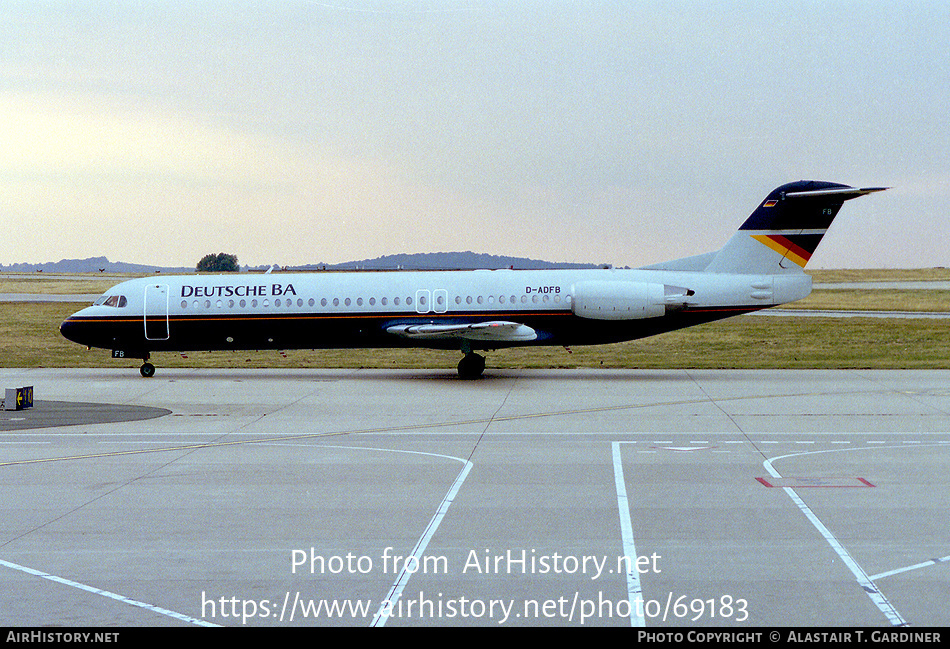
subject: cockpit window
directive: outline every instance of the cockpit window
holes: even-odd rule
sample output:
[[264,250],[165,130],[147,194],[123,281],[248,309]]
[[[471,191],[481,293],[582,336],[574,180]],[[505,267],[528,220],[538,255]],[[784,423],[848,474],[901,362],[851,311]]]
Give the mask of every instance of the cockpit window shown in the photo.
[[127,300],[125,296],[118,295],[106,296],[108,295],[103,295],[94,302],[94,306],[100,306],[98,305],[120,308],[127,306]]

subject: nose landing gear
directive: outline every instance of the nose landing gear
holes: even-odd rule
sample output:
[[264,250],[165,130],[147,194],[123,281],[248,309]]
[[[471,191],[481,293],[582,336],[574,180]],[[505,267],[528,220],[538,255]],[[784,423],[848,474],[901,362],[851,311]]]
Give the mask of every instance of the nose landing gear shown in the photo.
[[142,377],[149,378],[155,375],[155,366],[148,362],[150,355],[149,353],[146,353],[143,359],[144,362],[140,368],[140,373]]

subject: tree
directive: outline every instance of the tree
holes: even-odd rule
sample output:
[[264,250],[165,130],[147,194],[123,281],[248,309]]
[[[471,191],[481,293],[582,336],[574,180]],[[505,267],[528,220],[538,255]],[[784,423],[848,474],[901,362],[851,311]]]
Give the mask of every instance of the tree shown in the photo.
[[198,263],[196,267],[196,271],[201,272],[239,272],[239,266],[237,256],[221,252],[223,253],[205,255]]

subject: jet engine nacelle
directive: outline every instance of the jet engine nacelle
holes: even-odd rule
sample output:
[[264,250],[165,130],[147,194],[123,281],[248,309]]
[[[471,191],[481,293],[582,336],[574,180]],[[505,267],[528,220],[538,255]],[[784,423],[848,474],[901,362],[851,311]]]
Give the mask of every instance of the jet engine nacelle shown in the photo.
[[625,320],[651,318],[663,316],[666,312],[665,286],[662,284],[620,281],[590,281],[576,283],[572,289],[573,296],[572,309],[578,317],[601,320]]

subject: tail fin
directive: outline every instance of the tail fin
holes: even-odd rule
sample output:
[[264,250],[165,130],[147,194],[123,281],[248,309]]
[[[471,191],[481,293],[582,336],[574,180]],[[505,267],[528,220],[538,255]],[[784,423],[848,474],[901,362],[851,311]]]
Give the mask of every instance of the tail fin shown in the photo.
[[712,273],[778,274],[802,271],[814,252],[844,202],[885,188],[854,188],[840,184],[821,181],[800,181],[784,185],[773,190],[720,251],[714,257],[705,270]]

